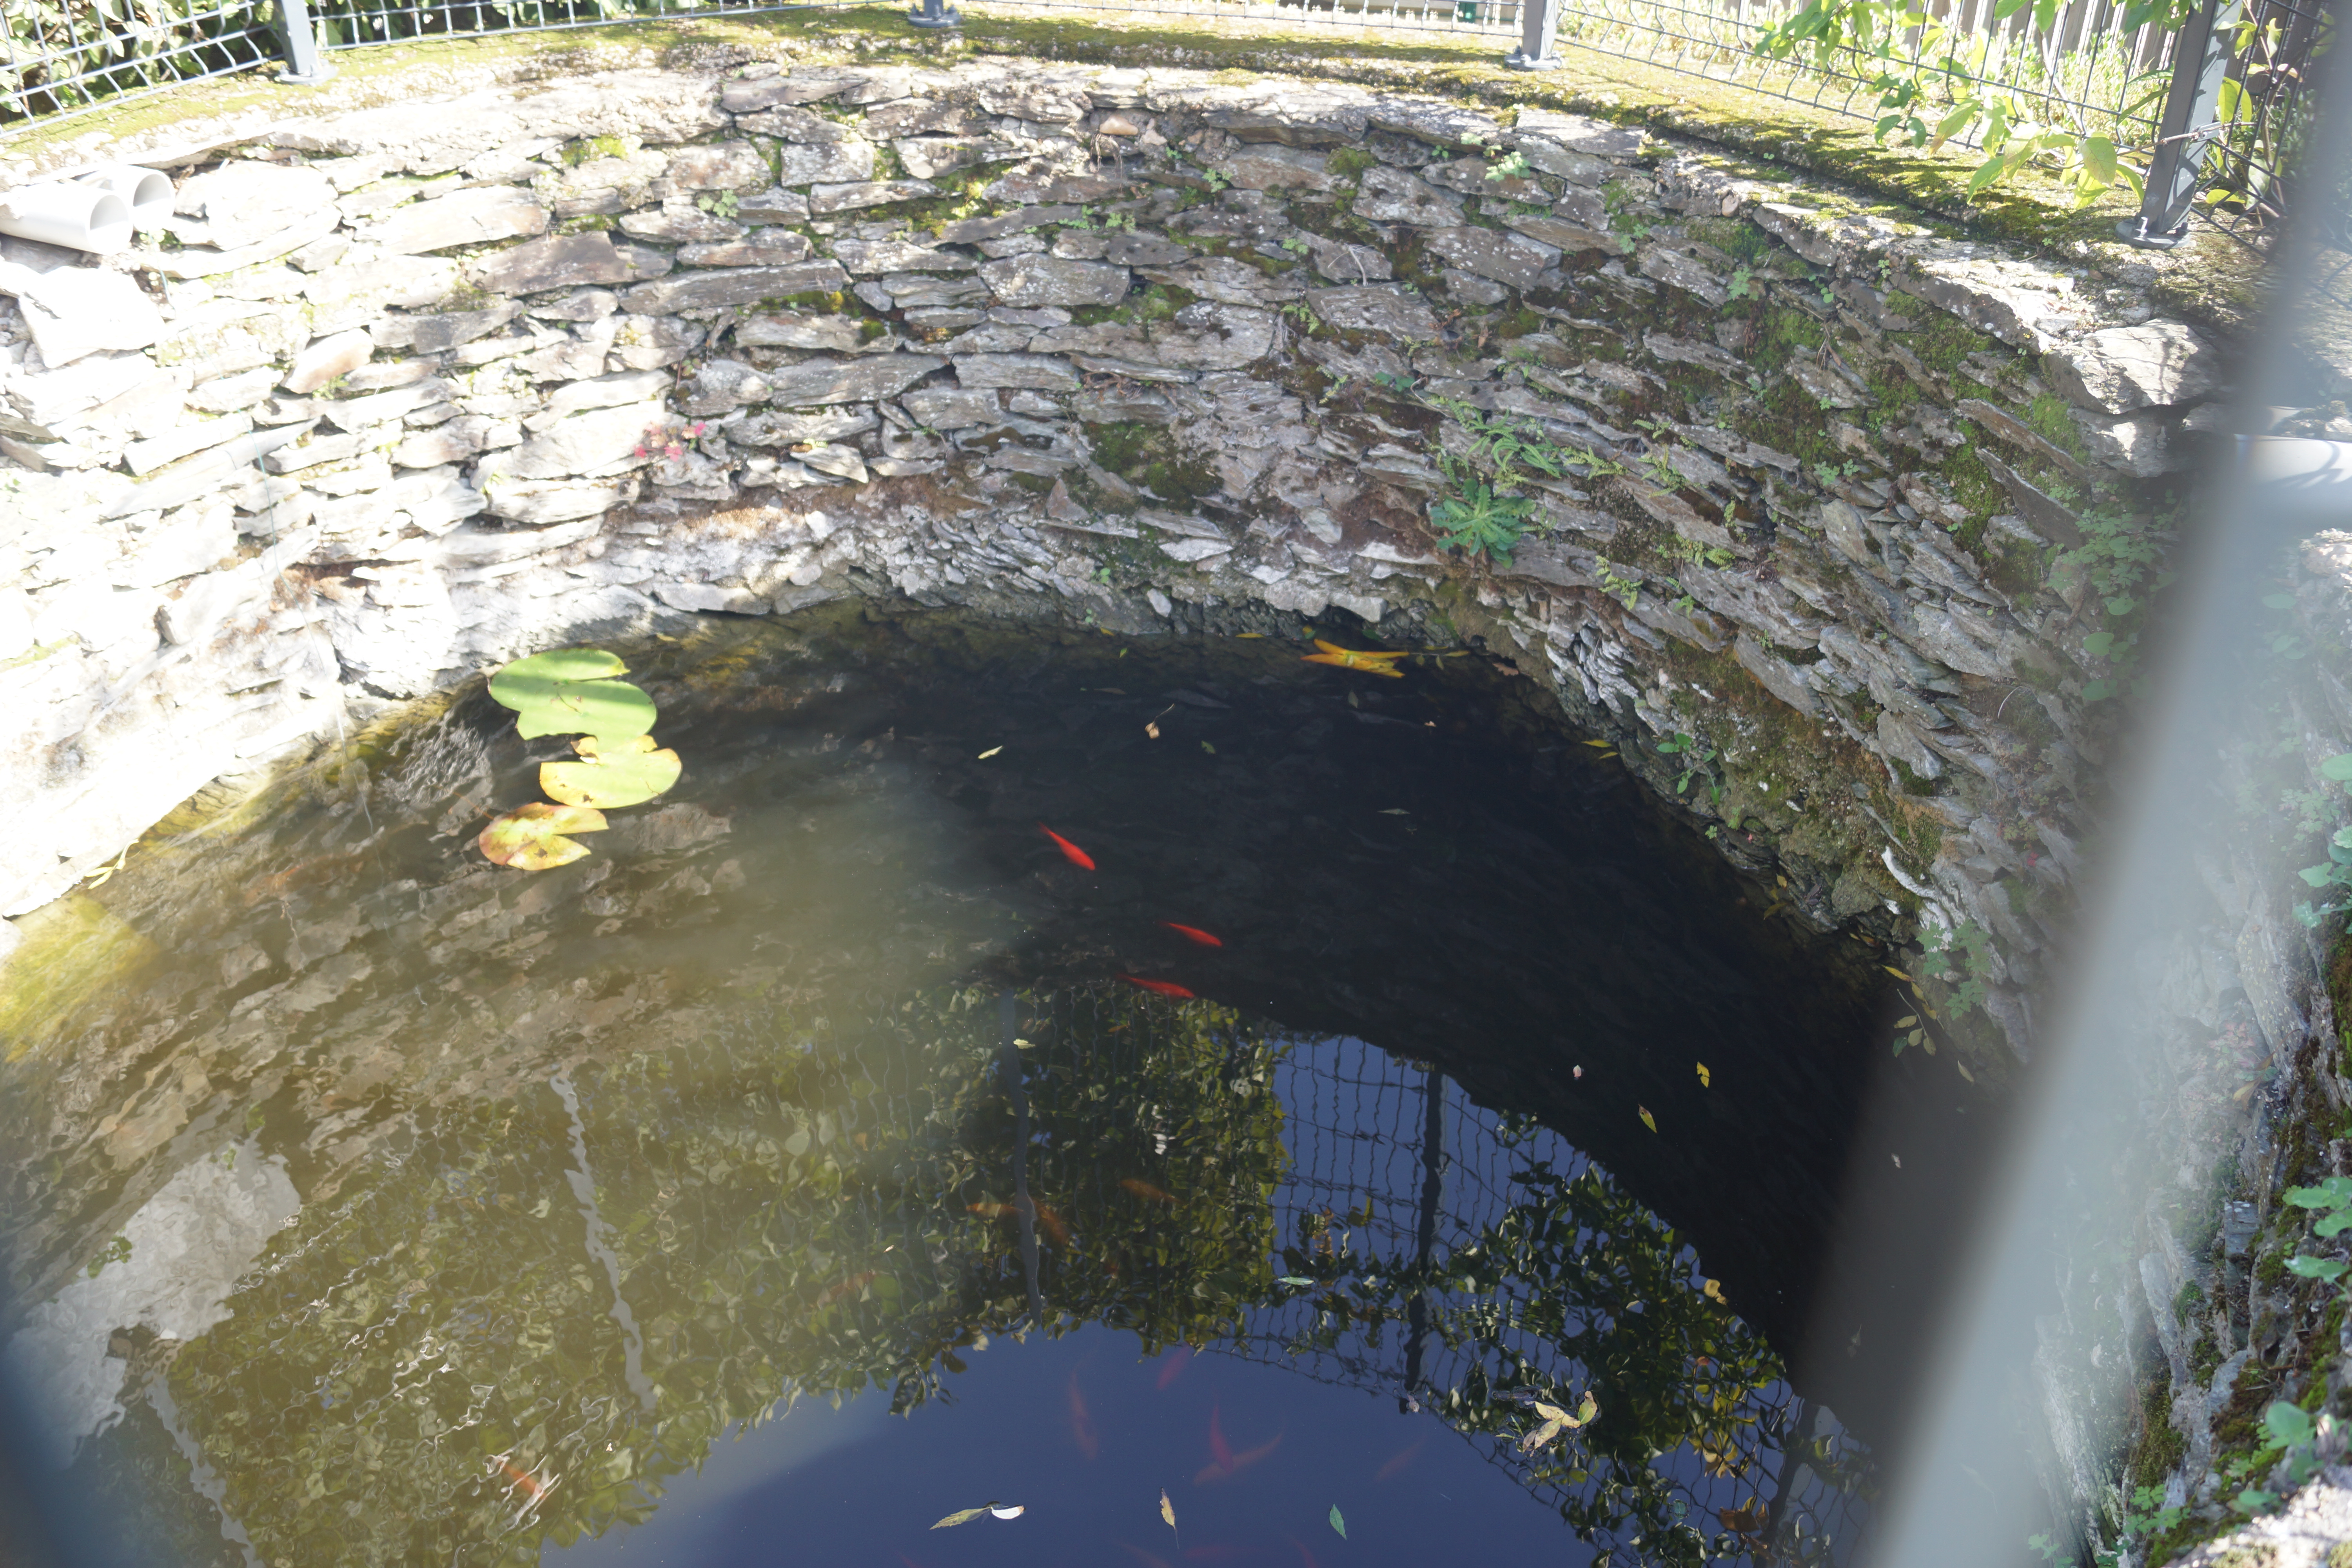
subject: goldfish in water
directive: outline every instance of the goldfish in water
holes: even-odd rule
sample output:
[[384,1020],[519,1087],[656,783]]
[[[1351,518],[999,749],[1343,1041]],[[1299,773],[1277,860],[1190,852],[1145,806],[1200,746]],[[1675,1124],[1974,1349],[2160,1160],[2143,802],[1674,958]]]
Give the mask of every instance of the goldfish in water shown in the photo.
[[1173,1205],[1178,1201],[1172,1194],[1147,1182],[1132,1177],[1120,1179],[1118,1184],[1137,1196],[1156,1202]]
[[1302,657],[1306,662],[1314,662],[1393,679],[1402,679],[1402,672],[1394,667],[1396,661],[1407,656],[1408,650],[1375,651],[1349,649],[1316,637],[1315,642],[1319,653]]
[[1192,999],[1197,994],[1182,985],[1171,982],[1146,978],[1122,973],[1118,977],[1122,981],[1156,994],[1179,999]]
[[1211,933],[1199,928],[1172,921],[1163,921],[1160,923],[1197,944],[1211,947],[1223,947],[1222,940]]
[[1092,871],[1097,868],[1095,860],[1073,842],[1040,824],[1039,830],[1057,847],[1067,860],[1081,868]]
[[521,1490],[535,1503],[544,1497],[546,1489],[528,1472],[518,1468],[502,1457],[497,1462],[499,1469],[508,1478],[510,1489]]
[[1071,1237],[1067,1226],[1048,1205],[1032,1201],[1037,1223],[1043,1227],[1057,1245],[1066,1249],[1071,1246]]
[[1074,1442],[1089,1461],[1097,1458],[1099,1449],[1099,1436],[1079,1384],[1076,1374],[1073,1373],[1068,1383],[1068,1395],[1070,1424]]
[[1282,1440],[1280,1434],[1268,1442],[1255,1448],[1237,1453],[1233,1450],[1222,1432],[1217,1406],[1213,1405],[1209,1433],[1212,1463],[1197,1473],[1194,1479],[1196,1486],[1227,1479],[1270,1455]]

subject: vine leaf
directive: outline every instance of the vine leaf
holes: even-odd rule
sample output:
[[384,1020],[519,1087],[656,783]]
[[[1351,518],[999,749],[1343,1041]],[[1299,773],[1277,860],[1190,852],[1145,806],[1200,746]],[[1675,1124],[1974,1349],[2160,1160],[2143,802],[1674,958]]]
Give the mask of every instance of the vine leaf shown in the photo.
[[676,784],[682,772],[682,761],[675,750],[656,749],[652,736],[641,733],[616,740],[589,734],[573,743],[582,759],[575,762],[549,762],[541,766],[540,787],[554,800],[574,806],[614,808],[638,804],[662,795]]
[[556,805],[536,801],[494,818],[478,837],[478,847],[495,864],[523,870],[545,870],[566,864],[590,854],[588,848],[564,835],[604,830],[608,825],[601,811],[578,804]]

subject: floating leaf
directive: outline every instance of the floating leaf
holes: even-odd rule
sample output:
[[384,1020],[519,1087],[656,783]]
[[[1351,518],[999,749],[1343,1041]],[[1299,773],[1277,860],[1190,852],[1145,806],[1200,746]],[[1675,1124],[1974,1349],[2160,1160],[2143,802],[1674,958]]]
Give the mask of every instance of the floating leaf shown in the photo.
[[1654,1133],[1657,1130],[1656,1124],[1653,1116],[1644,1106],[1637,1105],[1637,1111],[1640,1119],[1646,1127]]
[[1175,1512],[1166,1489],[1162,1488],[1160,1498],[1160,1512],[1164,1521],[1173,1530],[1177,1525]]
[[1600,1410],[1595,1397],[1589,1390],[1580,1401],[1575,1424],[1580,1426],[1589,1424],[1597,1417]]
[[1711,1073],[1704,1062],[1696,1063],[1697,1077],[1703,1088],[1711,1088]]
[[556,649],[513,661],[499,670],[489,681],[488,691],[493,700],[518,711],[544,702],[560,685],[603,679],[626,673],[625,664],[612,653],[592,648]]
[[1882,965],[1885,972],[1907,984],[1916,984],[1912,977],[1903,971],[1891,965]]
[[562,684],[545,700],[519,710],[517,733],[526,739],[543,735],[589,733],[613,742],[649,731],[658,714],[652,698],[636,687],[620,681],[594,680]]
[[1002,744],[978,754],[977,760],[987,760],[1002,752],[1004,748]]
[[1343,1516],[1339,1507],[1335,1503],[1330,1509],[1328,1519],[1330,1525],[1344,1540],[1348,1536]]
[[992,1505],[989,1510],[993,1517],[1000,1520],[1008,1521],[1021,1517],[1025,1511],[1025,1505]]
[[1295,1276],[1277,1277],[1276,1283],[1288,1288],[1300,1289],[1311,1288],[1314,1282],[1308,1278]]
[[1727,1304],[1721,1291],[1719,1280],[1711,1278],[1705,1279],[1703,1287],[1703,1295],[1716,1302]]
[[682,770],[682,761],[674,750],[656,749],[652,736],[637,734],[614,742],[610,737],[584,736],[574,744],[583,761],[543,763],[540,775],[541,787],[550,797],[568,805],[613,808],[638,804],[664,794],[677,784]]
[[1147,721],[1145,729],[1148,738],[1156,740],[1161,737],[1161,732],[1156,721]]
[[1549,1414],[1549,1418],[1520,1439],[1517,1448],[1522,1455],[1532,1455],[1550,1444],[1570,1425],[1565,1414],[1548,1405],[1538,1405],[1538,1414]]
[[1918,1018],[1916,1015],[1909,1015],[1896,1020],[1895,1026],[1897,1030],[1913,1028],[1918,1025]]
[[1402,679],[1402,672],[1394,668],[1395,662],[1408,656],[1409,650],[1382,651],[1349,649],[1319,638],[1313,639],[1318,653],[1303,656],[1303,661],[1322,664],[1393,679]]
[[492,863],[525,870],[543,870],[567,864],[589,854],[590,850],[562,835],[605,830],[608,825],[601,811],[583,805],[551,805],[537,801],[497,817],[478,837],[478,847]]
[[958,1510],[940,1520],[929,1528],[934,1530],[961,1525],[987,1514],[1004,1519],[1018,1518],[1024,1510],[1023,1505],[1002,1505],[992,1500],[978,1507]]

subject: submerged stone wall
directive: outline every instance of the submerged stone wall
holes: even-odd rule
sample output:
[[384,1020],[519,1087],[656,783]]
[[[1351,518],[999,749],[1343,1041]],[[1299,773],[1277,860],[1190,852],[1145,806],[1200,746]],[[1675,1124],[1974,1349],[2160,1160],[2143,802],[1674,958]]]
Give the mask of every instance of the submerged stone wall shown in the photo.
[[[0,782],[16,829],[0,848],[0,912],[20,914],[71,888],[206,781],[282,760],[383,709],[550,643],[641,633],[688,616],[780,614],[842,594],[896,594],[1138,634],[1248,628],[1483,649],[1557,691],[1563,706],[1815,929],[1948,932],[1976,984],[1979,1069],[1997,1072],[2032,1036],[2024,997],[2063,900],[2104,694],[2120,680],[2171,488],[2221,384],[2220,350],[2187,325],[2154,318],[2136,282],[2006,254],[1784,175],[1575,116],[1527,109],[1509,125],[1455,104],[1319,83],[980,60],[940,70],[820,67],[641,71],[236,130],[233,146],[190,128],[169,233],[107,264],[10,241],[0,327],[0,707],[13,730]],[[1526,525],[1508,552],[1444,549],[1432,520]]]

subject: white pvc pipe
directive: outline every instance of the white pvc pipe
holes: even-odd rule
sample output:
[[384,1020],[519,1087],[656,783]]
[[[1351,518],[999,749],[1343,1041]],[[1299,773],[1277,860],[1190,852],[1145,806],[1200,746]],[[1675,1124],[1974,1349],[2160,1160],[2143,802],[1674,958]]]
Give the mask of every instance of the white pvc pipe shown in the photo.
[[131,210],[124,199],[95,183],[41,183],[0,193],[0,233],[90,252],[106,253],[127,247],[133,235]]
[[158,171],[125,163],[102,165],[73,176],[75,182],[97,185],[122,200],[128,208],[133,229],[143,234],[159,231],[172,213],[176,195],[170,178]]

